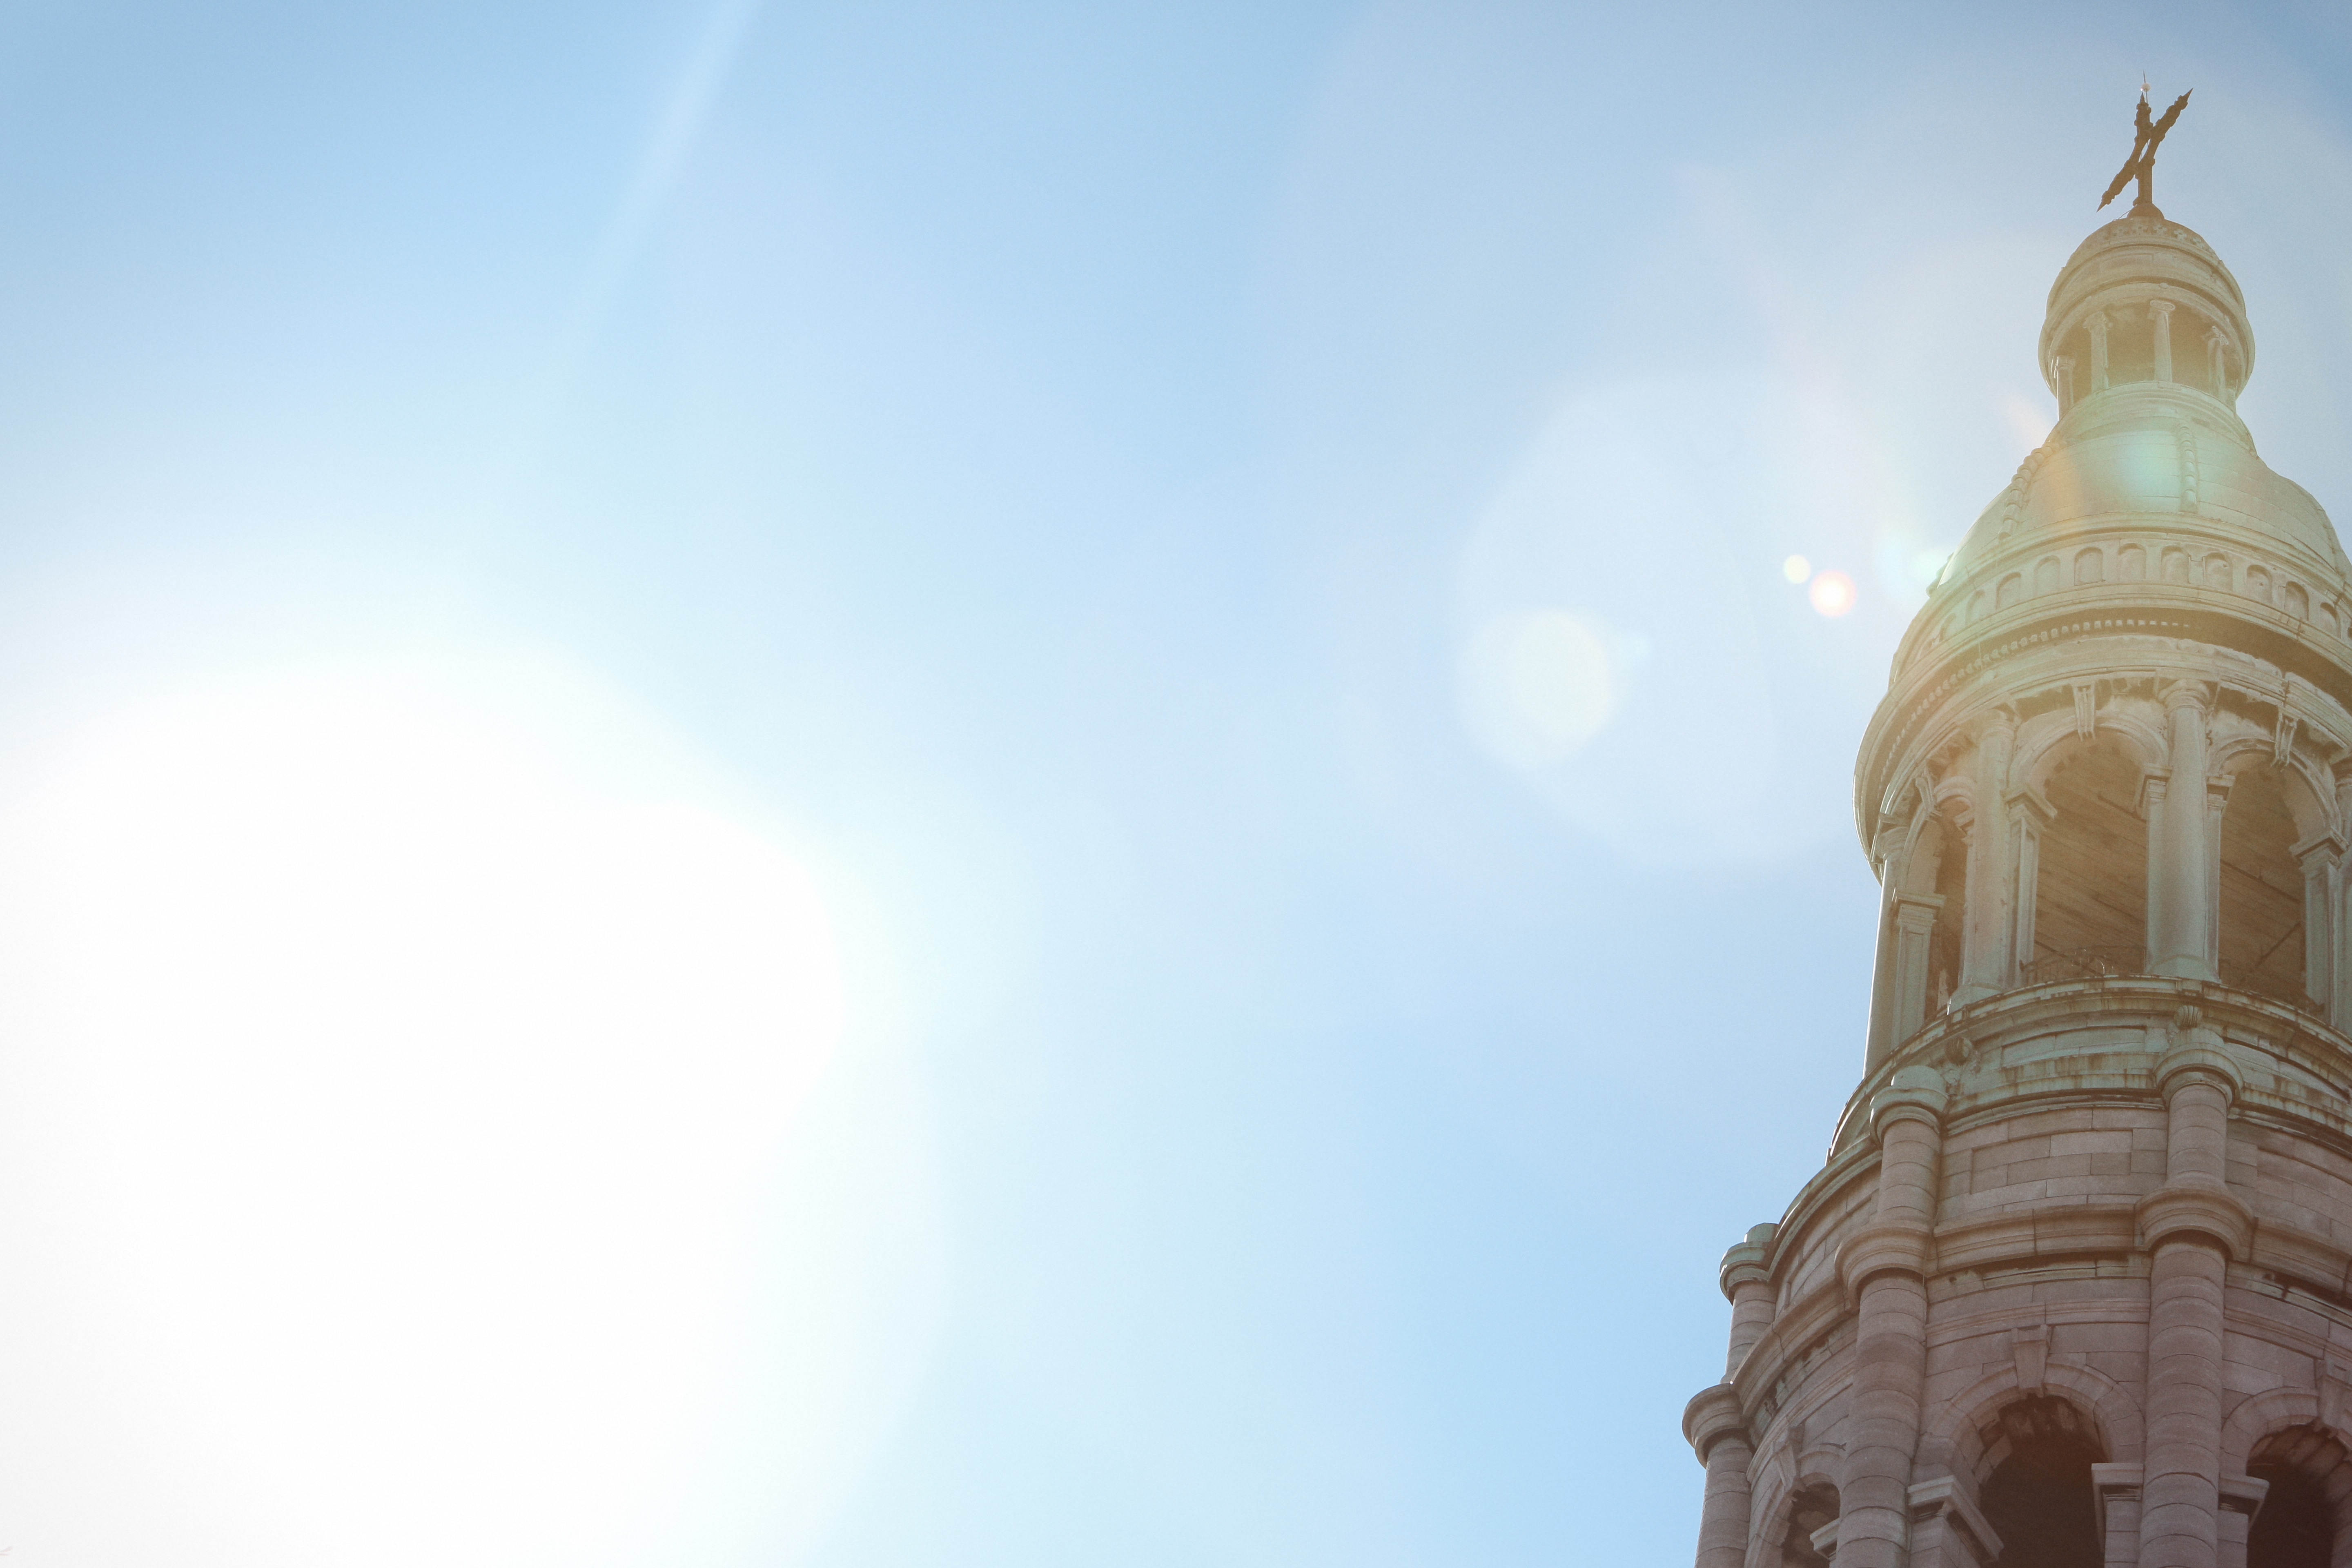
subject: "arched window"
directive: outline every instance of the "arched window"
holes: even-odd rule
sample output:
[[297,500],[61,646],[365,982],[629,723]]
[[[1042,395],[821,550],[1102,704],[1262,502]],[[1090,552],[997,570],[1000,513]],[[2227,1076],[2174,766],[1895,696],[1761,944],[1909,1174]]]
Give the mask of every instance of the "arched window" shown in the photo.
[[2107,973],[2137,973],[2146,970],[2147,826],[2137,807],[2142,771],[2112,740],[2105,739],[2067,757],[2045,782],[2043,793],[2053,812],[2038,845],[2030,980],[2043,981]]
[[2247,1568],[2331,1568],[2336,1560],[2336,1544],[2352,1489],[2352,1455],[2325,1428],[2308,1425],[2273,1434],[2257,1445],[2248,1460],[2248,1473],[2270,1488],[2253,1520],[2248,1542]]
[[1813,1547],[1812,1535],[1839,1516],[1840,1501],[1836,1487],[1826,1482],[1817,1482],[1800,1488],[1790,1501],[1787,1526],[1781,1542],[1780,1568],[1829,1568],[1829,1559]]
[[1987,1450],[1991,1468],[1979,1488],[1979,1507],[2003,1547],[1991,1568],[2101,1568],[2102,1559],[2091,1467],[2105,1458],[2091,1426],[2071,1404],[2054,1397],[2036,1396],[2019,1401],[2001,1411],[1995,1442]]
[[2221,825],[2220,901],[2220,973],[2223,984],[2305,1006],[2303,875],[2292,853],[2297,836],[2279,773],[2259,761],[2234,774]]

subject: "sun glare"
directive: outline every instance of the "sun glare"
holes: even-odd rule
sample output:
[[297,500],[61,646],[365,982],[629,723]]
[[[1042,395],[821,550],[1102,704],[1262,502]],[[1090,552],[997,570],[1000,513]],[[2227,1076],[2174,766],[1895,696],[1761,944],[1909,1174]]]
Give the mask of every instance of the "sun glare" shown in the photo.
[[0,820],[0,961],[19,1077],[45,1117],[43,1170],[96,1257],[88,1310],[110,1329],[119,1422],[184,1458],[185,1486],[264,1560],[315,1564],[574,1563],[609,1541],[664,1480],[710,1388],[709,1353],[736,1263],[735,1209],[835,1047],[844,1004],[826,912],[801,867],[761,836],[701,805],[599,790],[507,733],[383,683],[320,681],[180,705],[84,738],[20,786]]
[[1815,611],[1825,617],[1835,618],[1843,616],[1853,608],[1856,601],[1856,588],[1852,577],[1843,571],[1824,571],[1814,576],[1808,591],[1808,598]]
[[1607,725],[1620,702],[1618,666],[1626,661],[1622,654],[1612,655],[1611,629],[1589,616],[1556,608],[1496,616],[1477,630],[1465,651],[1463,675],[1466,708],[1474,734],[1499,759],[1519,767],[1538,767],[1575,752]]

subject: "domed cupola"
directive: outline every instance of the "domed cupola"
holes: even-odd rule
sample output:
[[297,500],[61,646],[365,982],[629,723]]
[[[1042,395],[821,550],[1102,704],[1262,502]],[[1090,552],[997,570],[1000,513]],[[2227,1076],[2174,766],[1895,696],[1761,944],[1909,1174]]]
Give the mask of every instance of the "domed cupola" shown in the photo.
[[2052,288],[2039,350],[2045,376],[2064,415],[2094,393],[2129,387],[2169,387],[2202,394],[2230,411],[2252,366],[2255,347],[2240,286],[2210,245],[2198,233],[2151,210],[2116,220],[2087,237],[2063,268]]
[[[2326,513],[2306,491],[2264,465],[2234,404],[2254,364],[2254,339],[2239,284],[2202,236],[2149,208],[2105,226],[2081,244],[2053,283],[2039,346],[2043,373],[2062,409],[2057,426],[1975,522],[1937,584],[1935,610],[1914,632],[1914,643],[1940,640],[2051,590],[2146,580],[2251,597],[2338,637],[2349,627],[2344,596],[2352,570]],[[2123,538],[2132,522],[2166,524],[2172,536],[2161,544]]]
[[2205,238],[2144,202],[2078,246],[2053,285],[2038,347],[2061,417],[1966,534],[1898,650],[1889,690],[1864,737],[1857,774],[1857,824],[1890,889],[1871,1054],[1876,1063],[1948,1011],[2087,973],[2192,979],[2267,997],[2352,1032],[2352,565],[2319,503],[2262,460],[2234,404],[2254,362],[2254,340],[2240,286]]
[[2139,200],[2078,247],[2053,288],[2039,347],[2061,418],[1972,529],[1918,616],[1860,750],[1856,807],[1881,897],[1864,1069],[1822,1166],[1777,1223],[1757,1226],[1726,1257],[1720,1280],[1733,1308],[1724,1375],[1686,1407],[1684,1429],[1706,1472],[1696,1568],[2292,1568],[2352,1565],[2352,640],[2346,556],[2318,504],[2263,464],[2234,407],[2255,353],[2239,286],[2203,238],[2159,213],[2149,195],[2156,150],[2189,98],[2156,117],[2143,89],[2131,152],[2105,199],[2137,178]]

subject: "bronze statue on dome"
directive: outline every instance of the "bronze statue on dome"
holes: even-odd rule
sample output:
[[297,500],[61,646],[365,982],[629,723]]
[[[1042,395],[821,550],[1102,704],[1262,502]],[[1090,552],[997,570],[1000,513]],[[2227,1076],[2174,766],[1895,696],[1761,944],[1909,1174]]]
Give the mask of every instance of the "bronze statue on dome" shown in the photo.
[[2100,201],[2101,209],[2109,204],[2129,181],[2137,178],[2138,184],[2137,199],[2128,216],[2161,215],[2153,201],[2151,192],[2153,165],[2157,150],[2189,100],[2191,92],[2183,92],[2159,120],[2151,121],[2145,82],[2136,115],[2135,148]]

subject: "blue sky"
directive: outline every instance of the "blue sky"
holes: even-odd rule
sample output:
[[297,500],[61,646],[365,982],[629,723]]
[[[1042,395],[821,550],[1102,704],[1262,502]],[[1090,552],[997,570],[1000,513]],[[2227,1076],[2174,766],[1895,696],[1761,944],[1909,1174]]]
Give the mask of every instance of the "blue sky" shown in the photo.
[[[0,31],[0,960],[19,973],[0,1058],[1,1536],[23,1563],[976,1565],[1676,1563],[1692,1547],[1699,1479],[1676,1421],[1721,1361],[1720,1252],[1814,1170],[1860,1059],[1874,892],[1852,828],[1851,761],[1922,583],[2053,416],[2032,360],[2044,294],[2125,153],[2138,80],[2197,93],[2159,162],[2157,199],[2213,242],[2244,284],[2262,349],[2242,407],[2270,462],[2331,505],[2352,506],[2352,33],[2325,7],[820,6],[757,0],[209,6],[23,0]],[[1781,571],[1792,552],[1857,584],[1852,614],[1823,617]]]

